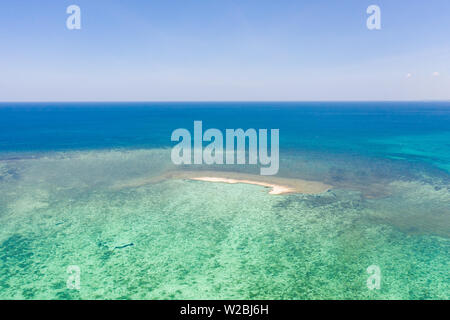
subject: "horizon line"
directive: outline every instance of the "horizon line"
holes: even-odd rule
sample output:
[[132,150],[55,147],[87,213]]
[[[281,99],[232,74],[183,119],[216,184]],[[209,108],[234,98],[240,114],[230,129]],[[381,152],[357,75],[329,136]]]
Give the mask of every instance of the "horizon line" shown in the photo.
[[26,101],[22,100],[0,101],[0,104],[11,103],[24,103],[22,104],[31,103],[325,103],[336,102],[349,103],[367,103],[374,102],[372,103],[389,102],[450,102],[450,99],[434,99],[412,100],[405,100],[395,99],[393,100],[72,100],[46,100]]

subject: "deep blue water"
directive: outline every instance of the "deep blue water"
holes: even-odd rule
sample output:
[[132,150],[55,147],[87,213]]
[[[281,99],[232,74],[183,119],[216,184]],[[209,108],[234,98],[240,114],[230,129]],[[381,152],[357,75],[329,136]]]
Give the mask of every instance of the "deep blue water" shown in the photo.
[[269,102],[191,103],[0,103],[0,152],[21,152],[133,148],[169,147],[173,145],[170,139],[171,132],[180,127],[192,130],[194,120],[202,120],[204,131],[208,128],[256,128],[280,128],[280,151],[295,150],[341,153],[401,159],[433,163],[442,169],[448,170],[450,158],[450,102],[343,102],[289,103]]

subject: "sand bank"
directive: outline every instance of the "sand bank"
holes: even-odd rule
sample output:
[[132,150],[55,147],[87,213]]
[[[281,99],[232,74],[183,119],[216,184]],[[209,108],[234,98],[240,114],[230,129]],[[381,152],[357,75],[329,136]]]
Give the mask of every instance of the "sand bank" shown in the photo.
[[256,181],[248,180],[233,179],[216,177],[199,177],[195,178],[195,177],[190,179],[195,180],[210,182],[219,182],[233,184],[240,183],[258,185],[271,188],[271,191],[269,191],[269,194],[279,194],[290,193],[295,192],[295,189],[285,186]]
[[265,176],[243,173],[219,171],[192,171],[178,170],[176,171],[170,171],[158,176],[153,177],[136,179],[128,182],[115,185],[114,188],[137,187],[151,183],[156,183],[171,179],[194,180],[215,183],[225,183],[236,184],[240,183],[257,185],[270,188],[269,194],[275,195],[293,193],[312,194],[316,194],[328,191],[332,186],[316,181],[311,181],[300,179],[285,178],[270,176]]

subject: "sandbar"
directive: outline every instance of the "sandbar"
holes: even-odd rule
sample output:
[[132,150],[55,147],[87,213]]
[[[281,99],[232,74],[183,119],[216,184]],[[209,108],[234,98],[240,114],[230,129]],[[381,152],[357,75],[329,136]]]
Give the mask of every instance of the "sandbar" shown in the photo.
[[311,194],[319,194],[329,190],[333,187],[318,181],[313,181],[296,178],[286,178],[274,176],[264,176],[239,172],[217,171],[206,171],[202,170],[196,171],[176,170],[167,172],[157,176],[137,179],[116,185],[115,188],[132,187],[137,187],[152,183],[158,183],[163,181],[172,179],[181,180],[191,180],[215,183],[244,184],[249,184],[261,186],[266,188],[270,188],[269,194],[274,195],[279,195],[292,193]]

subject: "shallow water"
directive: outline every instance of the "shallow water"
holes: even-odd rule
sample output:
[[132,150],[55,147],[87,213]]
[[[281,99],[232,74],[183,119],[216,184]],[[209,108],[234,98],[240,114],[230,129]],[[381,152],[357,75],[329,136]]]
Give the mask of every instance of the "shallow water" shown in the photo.
[[[131,124],[140,112],[157,119],[164,108],[152,112],[142,106],[131,108],[129,118],[123,108],[115,109],[114,114],[122,114],[123,121],[102,123],[98,114],[112,110],[88,109],[84,125],[76,110],[36,111],[22,107],[0,108],[0,114],[6,116],[15,113],[16,127],[11,124],[0,130],[0,143],[3,147],[0,157],[0,299],[215,299],[219,298],[256,299],[450,299],[450,202],[448,130],[450,109],[444,104],[432,111],[403,110],[399,113],[350,111],[341,105],[337,116],[320,109],[307,112],[299,106],[282,109],[280,119],[292,113],[292,119],[280,120],[280,176],[321,181],[334,185],[331,191],[316,195],[269,195],[266,188],[254,185],[213,183],[184,180],[169,180],[132,187],[113,188],[139,178],[152,177],[177,168],[170,161],[170,133],[166,137],[163,132],[173,130],[201,115],[197,108],[179,111],[188,119],[178,120],[169,117],[158,129],[132,128]],[[257,118],[240,119],[232,128],[256,126],[269,123],[275,107],[259,110]],[[81,290],[67,289],[67,268],[76,264],[81,270]],[[366,284],[369,275],[365,270],[372,265],[380,266],[381,286],[379,290],[369,290]],[[247,166],[225,167],[196,166],[195,169],[212,169],[255,172],[255,168]],[[345,131],[355,114],[367,123]],[[221,109],[209,112],[203,110],[214,128],[215,115],[228,113]],[[47,124],[59,117],[68,123],[65,128]],[[295,128],[296,118],[306,125],[309,120],[322,125]],[[143,130],[150,141],[136,139],[138,130]],[[223,126],[234,123],[229,117],[222,118]],[[334,127],[338,134],[322,123],[320,119]],[[62,132],[48,142],[52,132]],[[117,129],[121,123],[130,130]]]

